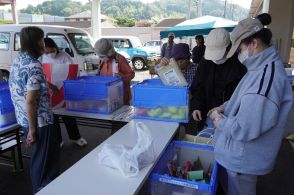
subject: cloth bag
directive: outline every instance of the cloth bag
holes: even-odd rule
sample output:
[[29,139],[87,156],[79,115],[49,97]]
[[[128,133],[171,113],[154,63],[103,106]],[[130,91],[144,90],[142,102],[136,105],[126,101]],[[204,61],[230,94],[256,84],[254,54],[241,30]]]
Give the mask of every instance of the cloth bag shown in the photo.
[[133,148],[129,148],[121,144],[104,144],[101,150],[98,154],[98,160],[100,164],[119,170],[124,176],[129,177],[133,177],[137,176],[140,170],[154,162],[155,158],[154,146],[153,145],[153,140],[149,130],[143,123],[139,122],[135,125],[137,132],[137,143]]

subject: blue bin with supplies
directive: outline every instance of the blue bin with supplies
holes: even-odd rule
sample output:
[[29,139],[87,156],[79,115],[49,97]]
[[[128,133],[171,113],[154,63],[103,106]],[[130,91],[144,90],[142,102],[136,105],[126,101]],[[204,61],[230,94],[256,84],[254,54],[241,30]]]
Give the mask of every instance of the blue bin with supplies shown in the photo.
[[0,82],[0,128],[8,126],[12,124],[16,123],[16,120],[14,107],[12,102],[8,84],[8,82]]
[[123,106],[123,83],[122,79],[114,77],[108,76],[82,76],[84,77],[79,77],[73,80],[64,80],[64,97],[66,105],[66,109],[72,111],[91,112],[96,113],[109,114],[113,112]]
[[[205,145],[201,145],[190,143],[178,141],[172,141],[169,145],[154,168],[149,178],[149,189],[152,195],[172,194],[195,195],[215,195],[217,190],[218,182],[218,172],[219,166],[214,159],[214,154],[213,147]],[[206,179],[199,180],[182,178],[170,174],[173,174],[171,167],[171,159],[176,163],[177,169],[185,169],[184,167],[187,161],[190,161],[192,164],[198,161],[201,165],[201,171]],[[187,173],[193,173],[192,171]],[[209,178],[207,176],[209,172]]]
[[165,86],[160,79],[148,79],[137,84],[132,87],[132,102],[135,109],[135,118],[146,119],[167,121],[180,122],[188,123],[189,111],[189,87],[171,86]]

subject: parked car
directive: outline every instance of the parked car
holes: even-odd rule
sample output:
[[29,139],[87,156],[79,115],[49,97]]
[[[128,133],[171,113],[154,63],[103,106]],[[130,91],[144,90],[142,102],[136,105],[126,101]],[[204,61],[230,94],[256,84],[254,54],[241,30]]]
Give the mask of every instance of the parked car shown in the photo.
[[[72,58],[75,63],[79,64],[79,69],[83,70],[85,66],[92,66],[96,60],[98,64],[99,58],[95,53],[93,47],[94,43],[90,35],[86,31],[76,28],[63,26],[43,25],[38,25],[44,32],[46,37],[52,38],[60,49],[68,53]],[[35,26],[32,24],[11,24],[7,25],[0,25],[0,70],[4,79],[7,79],[9,75],[10,67],[13,61],[17,56],[20,49],[20,39],[19,34],[22,28],[28,26]]]
[[152,41],[147,41],[149,42],[144,43],[143,47],[145,48],[149,48],[155,51],[157,56],[160,56],[161,54],[161,45],[163,44],[162,41],[158,40],[150,40]]
[[127,53],[132,63],[132,66],[137,70],[142,70],[154,61],[156,60],[157,56],[156,57],[156,52],[147,48],[144,49],[141,42],[139,38],[134,36],[104,36],[102,37],[112,41],[113,45],[118,52],[122,51]]

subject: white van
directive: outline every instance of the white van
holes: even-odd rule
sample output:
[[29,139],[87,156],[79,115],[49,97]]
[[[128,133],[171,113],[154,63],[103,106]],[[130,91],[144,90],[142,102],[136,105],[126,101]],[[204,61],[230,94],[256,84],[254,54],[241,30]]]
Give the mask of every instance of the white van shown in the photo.
[[79,69],[84,71],[84,66],[91,64],[97,59],[98,63],[98,56],[95,54],[93,46],[95,44],[89,34],[85,31],[77,28],[62,26],[45,25],[23,24],[10,24],[8,25],[0,25],[0,70],[4,79],[7,79],[9,75],[10,67],[13,61],[17,56],[20,49],[20,39],[19,34],[22,28],[28,26],[37,26],[41,28],[44,32],[46,37],[52,38],[60,49],[68,53],[73,59],[74,63],[79,64]]

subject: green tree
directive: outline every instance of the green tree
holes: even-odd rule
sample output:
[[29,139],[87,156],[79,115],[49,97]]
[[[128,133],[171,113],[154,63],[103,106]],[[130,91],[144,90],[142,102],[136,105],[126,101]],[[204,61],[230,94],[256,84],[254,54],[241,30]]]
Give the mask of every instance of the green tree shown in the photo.
[[8,20],[0,20],[0,24],[12,24],[13,22],[14,21]]
[[126,17],[116,17],[117,25],[121,27],[131,27],[135,25],[135,21],[134,19],[130,19]]
[[45,1],[41,4],[37,5],[38,6],[34,7],[30,5],[26,8],[19,11],[22,13],[39,14],[55,15],[58,16],[69,16],[73,14],[79,13],[83,11],[85,11],[84,6],[79,2],[78,2],[71,0],[53,0],[51,1]]
[[[115,18],[131,18],[137,21],[140,20],[159,20],[163,18],[172,17],[184,17],[187,15],[188,5],[188,0],[161,0],[150,3],[145,4],[138,0],[101,0],[101,13],[108,16]],[[67,16],[82,12],[83,11],[91,9],[91,1],[89,0],[84,6],[79,2],[72,0],[48,0],[40,4],[35,7],[30,5],[26,8],[20,11],[23,13],[42,14],[62,16]],[[202,15],[207,15],[218,16],[223,17],[224,9],[224,0],[204,0],[202,6]],[[234,4],[227,3],[226,18],[237,21],[242,19],[248,17],[248,10]],[[196,5],[195,1],[192,1],[191,14],[191,18],[197,17]],[[124,21],[127,23],[129,21]]]

